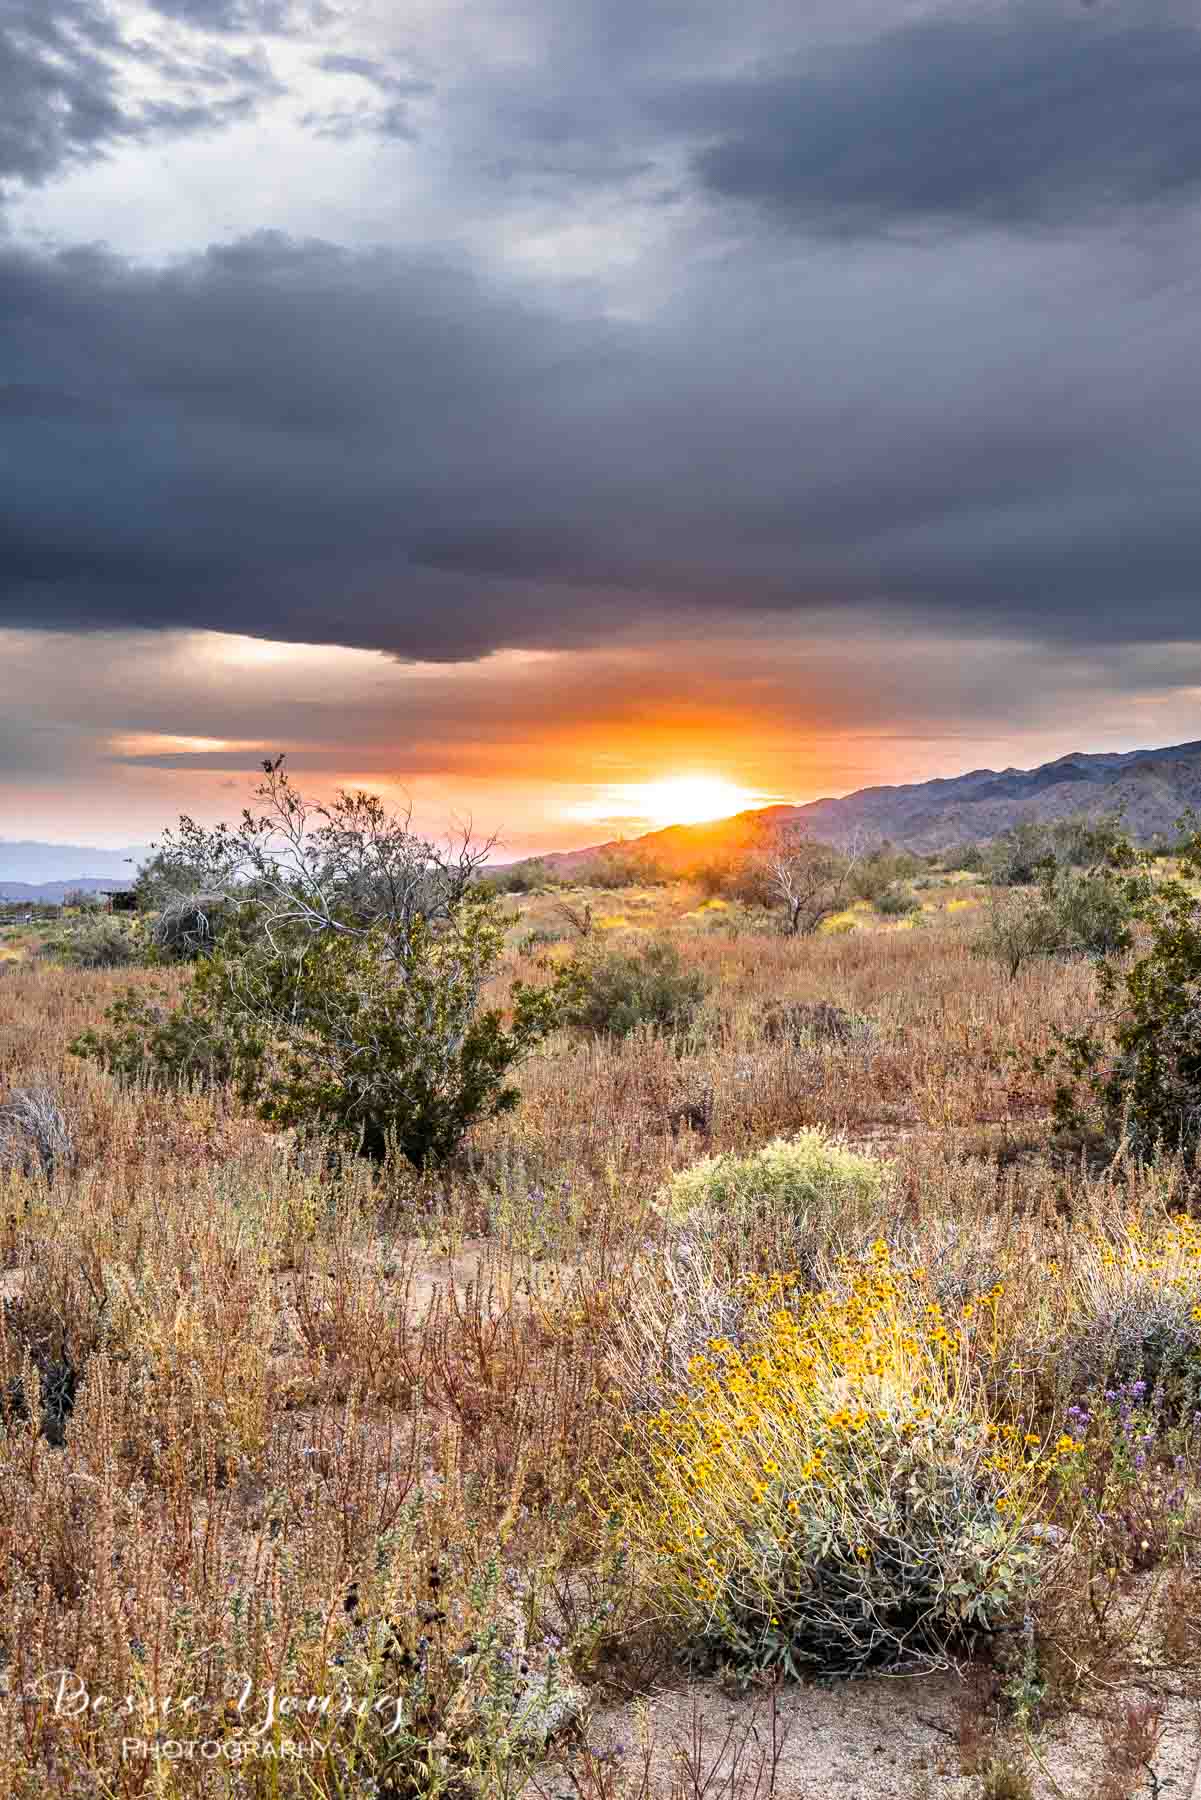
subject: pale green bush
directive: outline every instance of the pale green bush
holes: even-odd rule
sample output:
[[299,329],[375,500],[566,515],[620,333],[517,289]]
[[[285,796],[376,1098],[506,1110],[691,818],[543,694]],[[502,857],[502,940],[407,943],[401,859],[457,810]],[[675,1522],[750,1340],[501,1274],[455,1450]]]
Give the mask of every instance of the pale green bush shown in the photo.
[[705,1158],[670,1177],[659,1198],[670,1221],[680,1224],[698,1214],[713,1212],[749,1224],[759,1215],[781,1215],[799,1229],[819,1222],[850,1225],[864,1218],[879,1201],[890,1179],[891,1163],[855,1152],[817,1127],[800,1131],[793,1139],[777,1138],[745,1157],[730,1152]]

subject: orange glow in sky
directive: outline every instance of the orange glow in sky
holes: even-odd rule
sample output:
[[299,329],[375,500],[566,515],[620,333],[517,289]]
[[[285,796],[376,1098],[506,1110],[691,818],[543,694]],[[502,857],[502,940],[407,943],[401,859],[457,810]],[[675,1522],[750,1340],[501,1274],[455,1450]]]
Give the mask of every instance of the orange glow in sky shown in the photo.
[[605,790],[603,799],[571,808],[572,815],[581,819],[598,819],[622,816],[643,821],[649,828],[697,824],[727,817],[765,803],[765,797],[720,775],[700,773],[680,773],[645,782],[615,784]]

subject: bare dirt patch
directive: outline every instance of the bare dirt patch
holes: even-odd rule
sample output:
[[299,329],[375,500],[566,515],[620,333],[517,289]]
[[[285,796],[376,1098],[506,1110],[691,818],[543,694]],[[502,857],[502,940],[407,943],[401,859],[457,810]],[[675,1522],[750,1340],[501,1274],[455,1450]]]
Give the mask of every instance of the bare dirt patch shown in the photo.
[[[844,1800],[974,1800],[981,1794],[981,1767],[991,1755],[1008,1756],[1028,1774],[1035,1800],[1095,1800],[1112,1760],[1097,1719],[1076,1715],[1041,1732],[1033,1755],[1019,1735],[967,1751],[961,1743],[960,1706],[965,1690],[961,1678],[947,1674],[917,1678],[876,1678],[833,1685],[782,1686],[773,1709],[763,1698],[734,1698],[715,1681],[694,1681],[648,1700],[594,1715],[587,1738],[593,1756],[627,1770],[631,1793],[647,1800],[690,1800],[701,1795],[728,1800]],[[1152,1767],[1161,1793],[1189,1800],[1201,1746],[1201,1713],[1195,1700],[1169,1696],[1164,1699],[1163,1732]],[[554,1800],[573,1792],[567,1775],[543,1775],[531,1793]],[[1147,1689],[1118,1689],[1109,1697],[1115,1716],[1123,1704],[1146,1698]]]

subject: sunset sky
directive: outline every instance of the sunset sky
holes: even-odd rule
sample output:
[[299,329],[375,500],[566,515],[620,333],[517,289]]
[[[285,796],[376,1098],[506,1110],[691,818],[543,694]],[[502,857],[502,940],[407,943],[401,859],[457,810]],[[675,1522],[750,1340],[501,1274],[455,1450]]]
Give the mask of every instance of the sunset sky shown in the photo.
[[468,816],[516,855],[644,829],[716,792],[734,808],[1054,756],[1201,738],[1201,28],[1193,0],[952,0],[693,0],[0,0],[0,836],[111,846],[143,841],[184,808],[210,820],[237,812],[259,758],[281,748],[306,786],[366,785],[409,798],[429,829]]

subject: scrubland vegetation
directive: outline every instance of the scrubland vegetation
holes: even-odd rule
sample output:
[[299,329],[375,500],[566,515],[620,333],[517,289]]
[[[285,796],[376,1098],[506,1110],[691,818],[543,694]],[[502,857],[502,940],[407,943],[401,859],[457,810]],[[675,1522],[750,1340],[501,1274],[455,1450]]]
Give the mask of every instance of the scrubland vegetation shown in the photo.
[[[814,1677],[954,1671],[959,1697],[945,1751],[956,1794],[1152,1793],[1167,1707],[1201,1690],[1201,1609],[1195,1575],[1201,1454],[1201,1229],[1196,1170],[1197,866],[1150,867],[1111,844],[992,870],[822,854],[830,904],[793,932],[788,897],[728,871],[701,881],[558,889],[541,879],[490,895],[472,861],[434,865],[381,815],[332,821],[388,851],[389,882],[344,834],[285,879],[251,865],[237,906],[177,907],[168,883],[153,913],[16,935],[0,979],[0,1795],[145,1795],[679,1797],[790,1794],[775,1734],[783,1697]],[[719,1683],[763,1724],[706,1750],[693,1733],[665,1762],[639,1743],[638,1706],[689,1684]],[[1083,1786],[1062,1786],[1046,1761],[1055,1730],[1082,1716],[1105,1721]],[[1012,964],[992,909],[1018,893],[1055,922]],[[68,939],[101,929],[133,946],[124,966],[95,967]],[[1099,944],[1080,931],[1082,881],[1116,925]],[[196,895],[216,878],[204,834],[185,840]],[[934,1792],[913,1769],[871,1792]],[[896,1706],[921,1706],[917,1680],[898,1684]]]

